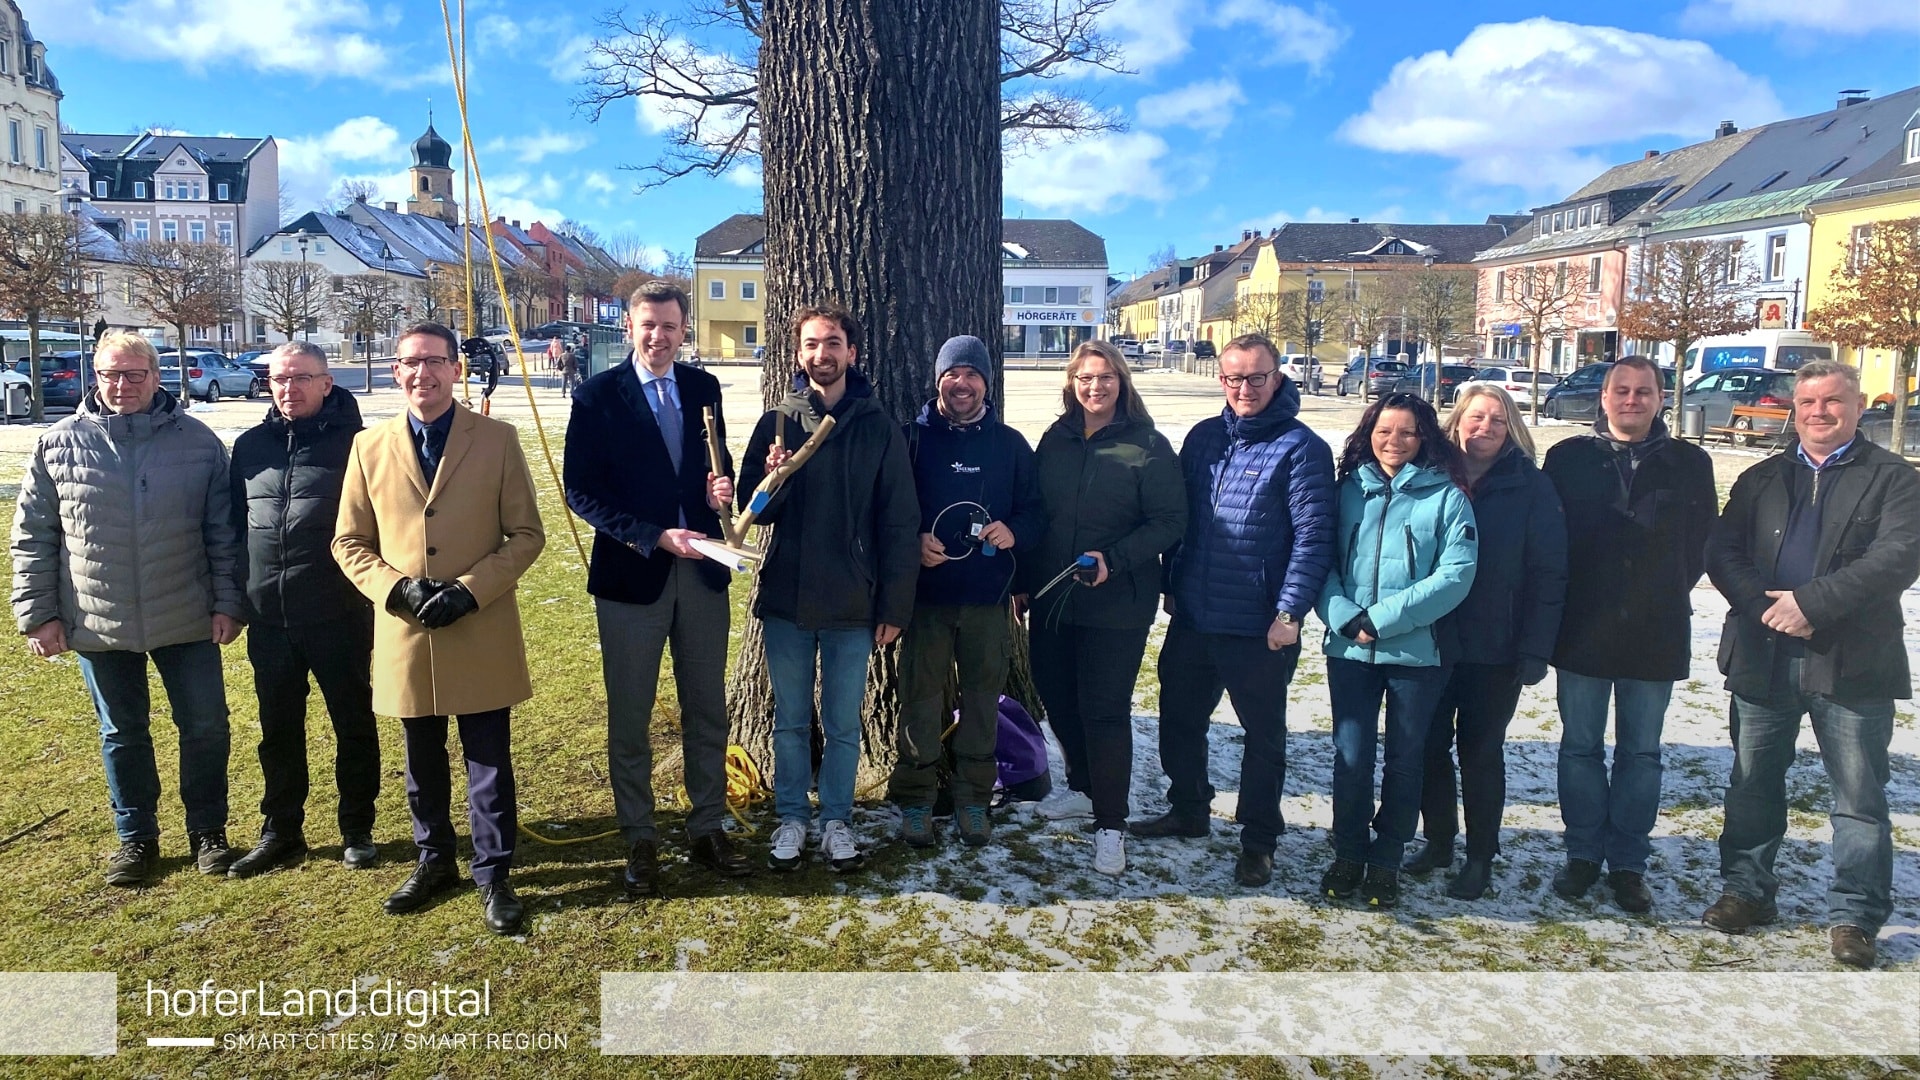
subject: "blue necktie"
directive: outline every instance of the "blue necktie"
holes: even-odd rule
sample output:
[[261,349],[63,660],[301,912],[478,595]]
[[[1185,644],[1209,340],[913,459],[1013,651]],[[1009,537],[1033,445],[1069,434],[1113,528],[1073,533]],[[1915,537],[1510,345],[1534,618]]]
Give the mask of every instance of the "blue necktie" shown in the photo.
[[423,450],[422,454],[423,470],[429,489],[432,485],[437,473],[437,469],[442,460],[447,433],[436,426],[427,426],[422,432]]
[[653,386],[658,390],[659,402],[654,412],[676,475],[681,467],[683,452],[683,427],[679,409],[674,405],[669,389],[671,383],[667,379],[654,380]]

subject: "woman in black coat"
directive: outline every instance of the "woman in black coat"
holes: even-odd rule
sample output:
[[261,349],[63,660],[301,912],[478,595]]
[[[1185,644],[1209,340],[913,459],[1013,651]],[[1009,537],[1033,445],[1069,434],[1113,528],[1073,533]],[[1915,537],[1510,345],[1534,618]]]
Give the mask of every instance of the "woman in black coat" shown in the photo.
[[1522,687],[1544,679],[1558,633],[1566,593],[1567,549],[1564,513],[1554,486],[1534,463],[1534,445],[1516,405],[1504,390],[1489,383],[1468,383],[1444,424],[1444,432],[1464,453],[1479,536],[1479,561],[1472,591],[1452,615],[1453,670],[1431,724],[1426,751],[1422,803],[1425,844],[1406,859],[1402,869],[1417,876],[1452,865],[1459,820],[1456,814],[1453,748],[1457,732],[1459,747],[1459,792],[1465,808],[1466,862],[1447,887],[1450,896],[1468,901],[1483,896],[1489,886],[1505,802],[1504,741]]

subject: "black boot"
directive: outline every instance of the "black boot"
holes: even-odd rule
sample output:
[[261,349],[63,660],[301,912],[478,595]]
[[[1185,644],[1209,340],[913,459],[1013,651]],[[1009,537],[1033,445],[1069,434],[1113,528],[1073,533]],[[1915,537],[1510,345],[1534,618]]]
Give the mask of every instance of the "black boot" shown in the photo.
[[1454,842],[1451,837],[1443,841],[1436,841],[1431,838],[1406,857],[1401,866],[1403,872],[1416,876],[1423,877],[1435,870],[1444,870],[1451,867],[1454,856]]
[[1370,908],[1389,909],[1397,905],[1399,894],[1398,871],[1374,866],[1367,866],[1365,873],[1365,878],[1360,890],[1362,897]]
[[1450,881],[1446,891],[1449,896],[1461,900],[1476,900],[1485,895],[1489,888],[1491,876],[1491,860],[1469,856],[1458,873]]
[[1321,893],[1330,899],[1344,899],[1352,897],[1360,886],[1365,870],[1361,863],[1342,859],[1337,859],[1323,875],[1320,884]]
[[1167,837],[1204,838],[1210,835],[1210,819],[1206,816],[1193,816],[1174,811],[1156,817],[1128,824],[1127,831],[1131,836],[1148,838]]

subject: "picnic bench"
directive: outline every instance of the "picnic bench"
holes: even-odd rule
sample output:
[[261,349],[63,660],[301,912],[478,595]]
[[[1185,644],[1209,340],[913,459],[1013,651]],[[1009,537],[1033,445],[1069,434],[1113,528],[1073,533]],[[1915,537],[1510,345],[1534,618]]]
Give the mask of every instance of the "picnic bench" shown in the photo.
[[[1708,427],[1706,436],[1725,439],[1730,444],[1752,445],[1759,440],[1784,442],[1790,429],[1791,409],[1763,406],[1736,405],[1732,409],[1728,426]],[[1780,431],[1756,431],[1762,421],[1781,423]]]

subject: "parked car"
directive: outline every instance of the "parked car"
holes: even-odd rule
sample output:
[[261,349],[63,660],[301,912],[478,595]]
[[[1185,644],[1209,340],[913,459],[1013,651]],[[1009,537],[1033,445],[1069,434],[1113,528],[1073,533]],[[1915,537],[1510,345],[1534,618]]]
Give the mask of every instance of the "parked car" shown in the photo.
[[268,358],[272,350],[249,350],[233,358],[234,365],[247,368],[254,374],[256,382],[256,393],[266,393],[269,389],[269,379],[270,375]]
[[[210,351],[197,352],[189,349],[186,353],[188,383],[191,396],[211,403],[229,396],[256,398],[260,392],[258,382],[253,369],[236,365],[222,354]],[[181,354],[178,350],[160,354],[161,370],[161,385],[176,395],[180,395],[180,370]]]
[[1756,406],[1785,409],[1791,408],[1795,377],[1792,372],[1751,369],[1727,369],[1705,374],[1688,386],[1684,398],[1684,405],[1703,407],[1705,427],[1735,427],[1754,431],[1756,436],[1777,436],[1790,426],[1790,421],[1758,420],[1744,416],[1734,420],[1732,413],[1734,406]]
[[1143,343],[1142,348],[1143,354],[1149,356],[1157,356],[1163,354],[1163,347],[1161,343],[1158,339],[1150,339]]
[[[1891,448],[1892,414],[1892,404],[1889,400],[1865,411],[1860,422],[1858,432],[1860,436],[1880,446]],[[1905,416],[1904,445],[1903,453],[1908,457],[1920,456],[1920,390],[1909,395]]]
[[1191,349],[1193,356],[1197,359],[1209,359],[1217,356],[1215,343],[1209,340],[1197,340],[1192,343]]
[[1364,393],[1370,396],[1377,396],[1385,392],[1406,369],[1407,365],[1399,361],[1382,357],[1355,358],[1349,362],[1336,383],[1336,393],[1342,397],[1352,393]]
[[1189,345],[1185,339],[1171,339],[1165,343],[1165,354],[1177,357],[1186,353]]
[[[1476,367],[1472,382],[1491,382],[1505,390],[1519,405],[1526,406],[1531,402],[1536,373],[1529,368],[1516,366],[1492,366],[1488,367]],[[1543,395],[1560,380],[1557,375],[1544,371],[1538,373],[1538,385]]]
[[1304,388],[1310,385],[1309,381],[1319,370],[1321,366],[1318,360],[1307,354],[1284,354],[1277,358],[1279,371],[1296,384]]
[[1143,353],[1138,339],[1125,336],[1117,336],[1109,339],[1110,344],[1120,351],[1122,356],[1130,359],[1139,358]]
[[1459,386],[1475,377],[1476,369],[1469,365],[1449,364],[1427,361],[1412,365],[1398,376],[1389,391],[1413,393],[1442,407],[1451,405]]
[[[1578,367],[1550,389],[1542,400],[1541,410],[1552,419],[1593,421],[1598,418],[1600,390],[1608,370],[1613,366],[1611,362],[1599,362]],[[1670,367],[1662,367],[1664,411],[1670,414],[1672,403],[1672,391],[1675,384],[1675,370]]]
[[[50,407],[77,408],[89,386],[82,354],[76,351],[46,354],[41,359],[41,386],[43,405]],[[13,365],[11,373],[19,375],[21,382],[30,384],[29,361],[23,358]]]

